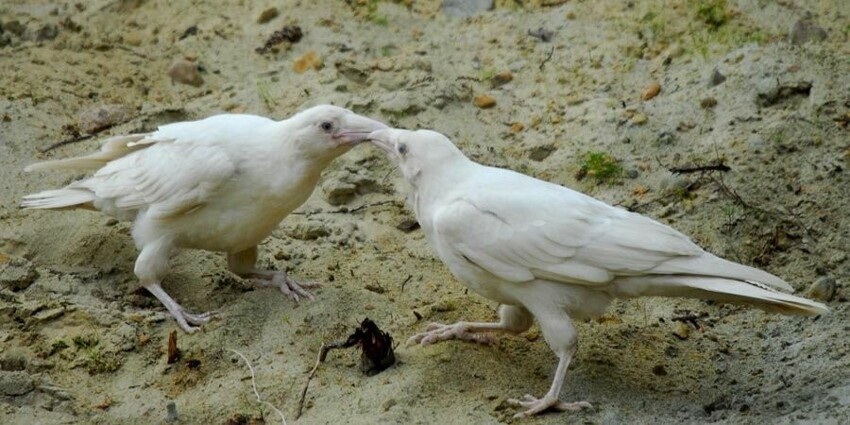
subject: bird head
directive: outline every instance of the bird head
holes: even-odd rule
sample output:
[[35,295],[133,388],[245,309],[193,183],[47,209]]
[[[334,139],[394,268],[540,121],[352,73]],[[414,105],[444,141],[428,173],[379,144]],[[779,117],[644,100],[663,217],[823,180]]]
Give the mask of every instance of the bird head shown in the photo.
[[296,139],[306,142],[301,147],[306,153],[324,157],[329,153],[339,154],[346,151],[355,145],[368,139],[369,134],[377,130],[388,129],[386,125],[376,120],[361,116],[347,109],[331,105],[319,105],[303,111],[296,115],[292,119],[298,129]]
[[466,157],[448,138],[440,133],[429,130],[418,130],[414,131],[399,129],[382,129],[372,133],[367,137],[373,144],[385,151],[390,159],[396,163],[406,179],[415,183],[423,173],[428,174],[450,169],[451,163],[459,160],[465,161]]

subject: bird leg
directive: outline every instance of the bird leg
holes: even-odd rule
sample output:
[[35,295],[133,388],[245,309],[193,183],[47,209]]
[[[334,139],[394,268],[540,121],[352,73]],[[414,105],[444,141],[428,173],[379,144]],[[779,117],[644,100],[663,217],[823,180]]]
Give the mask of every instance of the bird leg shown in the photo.
[[166,293],[159,283],[156,282],[151,284],[145,285],[145,288],[157,298],[166,308],[176,320],[181,328],[186,332],[191,334],[200,329],[199,326],[207,323],[210,319],[219,313],[213,311],[197,314],[189,312],[185,309]]
[[218,313],[213,311],[199,314],[192,313],[186,310],[164,291],[160,284],[162,279],[168,270],[168,261],[172,246],[171,241],[164,238],[144,245],[135,263],[134,272],[145,288],[161,302],[176,320],[181,329],[190,334],[200,329],[196,326],[205,324]]
[[495,343],[498,339],[487,332],[499,332],[520,333],[526,330],[531,326],[533,319],[529,311],[521,307],[502,305],[499,310],[500,322],[459,322],[449,325],[437,323],[432,323],[427,327],[425,332],[414,335],[408,340],[408,344],[418,344],[427,345],[452,339],[466,340],[481,343],[487,345]]
[[297,302],[301,299],[307,299],[312,300],[315,298],[305,289],[320,287],[320,283],[301,283],[290,277],[283,271],[262,270],[255,268],[257,256],[257,247],[255,246],[242,251],[228,254],[228,264],[231,271],[243,278],[251,279],[255,285],[276,287],[287,296]]
[[507,399],[509,404],[528,409],[516,414],[513,418],[522,418],[534,415],[549,409],[564,411],[576,411],[586,408],[592,408],[591,404],[586,401],[572,402],[568,403],[560,400],[559,395],[565,379],[566,373],[577,347],[577,334],[570,318],[565,314],[561,313],[554,317],[547,315],[548,320],[540,322],[544,336],[549,344],[558,355],[559,361],[552,384],[548,392],[541,398],[537,398],[529,394],[524,395],[521,399]]

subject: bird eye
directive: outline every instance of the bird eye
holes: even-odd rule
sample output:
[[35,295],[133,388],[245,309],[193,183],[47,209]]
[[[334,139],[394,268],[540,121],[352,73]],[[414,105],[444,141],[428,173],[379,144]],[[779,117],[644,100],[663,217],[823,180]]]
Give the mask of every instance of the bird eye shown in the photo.
[[405,155],[408,151],[408,147],[405,145],[407,144],[400,144],[397,146],[397,150],[400,155]]
[[320,124],[320,128],[325,132],[330,132],[333,128],[333,124],[330,122],[325,121]]

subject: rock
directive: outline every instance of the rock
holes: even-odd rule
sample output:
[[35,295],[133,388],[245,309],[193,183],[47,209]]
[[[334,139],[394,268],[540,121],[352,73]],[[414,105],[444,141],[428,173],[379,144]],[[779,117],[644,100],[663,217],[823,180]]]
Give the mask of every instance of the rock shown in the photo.
[[659,94],[661,90],[661,85],[656,81],[654,81],[644,88],[641,93],[641,100],[647,101],[653,98]]
[[397,402],[396,400],[392,398],[391,398],[387,400],[382,404],[383,411],[387,411],[398,403]]
[[81,132],[89,134],[97,132],[131,120],[136,114],[135,110],[127,105],[119,104],[105,104],[92,107],[81,112],[78,116],[78,127]]
[[493,9],[494,4],[494,0],[443,0],[441,7],[442,10],[445,15],[453,17],[462,18],[469,17]]
[[675,134],[670,131],[663,131],[658,134],[658,138],[657,140],[658,144],[663,145],[671,145],[675,143]]
[[26,369],[28,362],[25,352],[19,349],[9,349],[0,359],[0,370],[7,371],[22,371]]
[[629,120],[632,125],[639,126],[644,124],[648,121],[648,117],[645,114],[641,113],[637,113]]
[[275,18],[279,15],[279,10],[275,7],[271,7],[264,10],[259,16],[257,20],[257,24],[264,24],[270,21]]
[[513,122],[510,126],[510,131],[514,133],[518,133],[524,130],[525,127],[523,123],[519,122]]
[[293,238],[300,240],[313,240],[330,235],[330,231],[325,226],[322,222],[316,221],[308,221],[297,224],[286,232]]
[[477,107],[481,109],[486,109],[491,108],[496,105],[496,100],[492,97],[483,93],[482,95],[476,96],[473,100],[473,104]]
[[513,75],[510,70],[506,70],[493,76],[490,80],[491,87],[494,88],[504,85],[508,83],[513,80]]
[[712,108],[717,105],[717,100],[713,97],[708,97],[701,100],[700,103],[701,108],[705,109],[709,109]]
[[35,388],[33,378],[28,373],[21,371],[0,371],[0,395],[9,396],[20,396],[29,393]]
[[318,70],[322,69],[324,65],[322,57],[318,55],[315,51],[309,51],[294,61],[293,65],[293,69],[296,73],[301,74],[305,72],[310,69]]
[[381,112],[399,117],[404,116],[411,116],[417,114],[425,109],[422,102],[426,101],[420,93],[409,91],[399,91],[392,93],[388,93],[382,96],[379,103]]
[[58,35],[58,26],[51,24],[45,24],[37,31],[36,36],[36,40],[39,41],[54,40]]
[[825,276],[816,280],[809,288],[806,292],[806,297],[826,302],[831,301],[836,293],[836,281],[833,277]]
[[7,22],[0,25],[0,29],[2,29],[2,32],[8,32],[13,34],[21,38],[26,31],[26,26],[22,24],[17,20],[13,20]]
[[681,321],[677,321],[674,329],[672,333],[676,337],[681,340],[685,340],[689,337],[691,330],[689,326],[685,323]]
[[361,63],[359,63],[352,59],[349,58],[335,62],[334,65],[340,75],[350,80],[359,84],[366,84],[370,74],[370,69]]
[[709,78],[708,86],[713,87],[718,85],[726,81],[727,77],[721,73],[716,67]]
[[416,220],[412,219],[405,219],[395,227],[405,233],[409,233],[420,228],[420,224]]
[[361,170],[353,172],[349,171],[339,171],[328,175],[322,185],[322,190],[326,201],[330,204],[336,206],[344,204],[352,200],[356,195],[368,193],[374,190],[378,186],[374,179]]
[[557,150],[557,147],[551,144],[545,144],[547,145],[537,146],[529,149],[528,154],[529,158],[535,161],[539,162],[544,160]]
[[194,87],[198,87],[202,85],[204,81],[199,72],[197,63],[181,58],[174,61],[169,68],[168,74],[171,79],[172,83],[177,83],[189,85]]
[[18,291],[28,288],[38,277],[38,273],[32,263],[24,258],[15,256],[7,256],[0,253],[0,287],[10,289],[14,291]]
[[775,78],[766,78],[757,83],[757,88],[756,103],[760,106],[764,107],[774,105],[792,97],[797,96],[807,97],[811,94],[812,83],[807,81],[799,81],[780,84]]
[[803,18],[794,23],[789,33],[789,40],[792,44],[801,45],[810,42],[819,42],[825,40],[828,35],[825,29],[816,24],[814,21],[808,18]]
[[666,368],[662,365],[658,365],[654,366],[652,370],[652,373],[657,376],[666,376],[667,374]]

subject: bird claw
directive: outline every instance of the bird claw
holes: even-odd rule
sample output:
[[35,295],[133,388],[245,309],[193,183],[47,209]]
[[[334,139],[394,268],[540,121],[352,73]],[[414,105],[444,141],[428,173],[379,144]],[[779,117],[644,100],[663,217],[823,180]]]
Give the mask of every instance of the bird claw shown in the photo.
[[197,314],[195,313],[191,313],[181,308],[178,315],[174,315],[177,321],[179,326],[187,333],[191,334],[201,329],[200,326],[209,322],[211,318],[219,315],[219,313],[215,311],[206,312]]
[[541,400],[529,394],[525,394],[521,399],[508,399],[507,401],[510,405],[522,407],[528,409],[523,412],[517,413],[513,418],[518,419],[535,415],[549,409],[561,411],[578,411],[584,408],[590,408],[594,407],[589,402],[585,401],[573,402],[569,403],[562,401],[555,397],[544,396]]
[[465,340],[480,343],[486,345],[494,344],[498,339],[489,333],[469,331],[465,322],[460,322],[448,325],[437,323],[432,323],[428,325],[425,332],[417,334],[411,337],[407,341],[408,345],[416,345],[414,344],[428,345],[439,342],[454,339]]
[[283,272],[277,272],[271,280],[269,284],[270,286],[274,286],[279,288],[281,292],[296,302],[300,301],[302,299],[314,300],[314,296],[305,289],[321,287],[321,284],[317,282],[300,283]]

